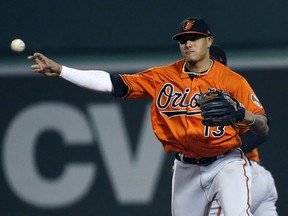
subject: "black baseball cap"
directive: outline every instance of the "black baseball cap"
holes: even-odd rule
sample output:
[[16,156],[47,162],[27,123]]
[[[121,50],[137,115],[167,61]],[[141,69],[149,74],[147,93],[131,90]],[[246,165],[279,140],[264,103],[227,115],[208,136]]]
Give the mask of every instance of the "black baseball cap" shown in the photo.
[[227,65],[227,59],[225,51],[218,45],[214,44],[216,45],[212,44],[214,45],[211,45],[210,50],[210,58],[215,60],[225,65]]
[[206,37],[211,36],[211,32],[210,28],[204,19],[200,17],[189,17],[181,22],[179,25],[179,32],[172,37],[173,40],[179,41],[179,40],[183,35],[190,34],[198,35]]

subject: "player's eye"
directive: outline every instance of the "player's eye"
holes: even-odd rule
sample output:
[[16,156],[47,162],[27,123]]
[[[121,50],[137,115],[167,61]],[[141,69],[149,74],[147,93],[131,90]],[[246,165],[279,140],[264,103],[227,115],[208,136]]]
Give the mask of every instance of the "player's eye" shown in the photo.
[[186,44],[188,40],[189,41],[195,41],[204,37],[205,36],[198,36],[192,35],[194,36],[191,35],[189,36],[187,36],[180,38],[178,42],[181,44]]

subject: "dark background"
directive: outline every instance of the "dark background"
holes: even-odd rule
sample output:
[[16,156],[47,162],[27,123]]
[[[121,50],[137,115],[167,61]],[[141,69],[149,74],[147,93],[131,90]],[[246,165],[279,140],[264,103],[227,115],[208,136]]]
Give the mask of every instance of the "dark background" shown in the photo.
[[[43,52],[63,64],[80,68],[91,68],[104,69],[110,72],[135,72],[156,65],[165,64],[180,58],[177,45],[170,37],[177,31],[179,21],[190,16],[203,16],[210,25],[216,42],[227,50],[229,66],[247,78],[264,106],[270,119],[270,133],[267,142],[259,148],[262,164],[273,174],[279,194],[277,205],[279,215],[286,215],[286,198],[288,194],[287,182],[288,178],[286,157],[288,152],[286,146],[287,120],[286,113],[288,102],[287,84],[288,76],[288,36],[286,11],[288,7],[288,2],[284,0],[276,1],[268,0],[246,1],[190,1],[182,0],[176,1],[134,1],[130,0],[120,1],[111,0],[105,1],[65,1],[37,1],[3,0],[0,9],[0,76],[1,84],[0,88],[1,100],[0,126],[1,156],[2,160],[3,139],[10,123],[20,111],[33,104],[40,102],[61,101],[77,107],[84,114],[86,105],[92,102],[101,104],[120,103],[111,97],[94,94],[57,79],[47,79],[34,74],[29,70],[30,62],[25,60],[26,56],[36,51]],[[48,133],[41,136],[36,156],[40,174],[47,178],[56,178],[61,171],[58,165],[67,160],[98,162],[99,166],[99,176],[86,196],[75,204],[58,209],[49,209],[36,207],[20,199],[11,189],[1,166],[0,171],[0,202],[5,204],[0,206],[0,214],[5,216],[28,215],[104,215],[170,215],[170,170],[173,157],[168,155],[161,170],[152,202],[144,204],[134,204],[124,205],[117,202],[105,169],[103,156],[95,146],[70,153],[59,153],[51,143],[57,142],[57,135]],[[136,151],[143,120],[142,111],[149,101],[134,102],[133,101],[120,102],[124,118],[124,124],[127,129],[127,136],[130,136],[131,148]],[[17,55],[10,50],[10,42],[17,37],[23,39],[26,44],[25,52]],[[51,158],[47,156],[47,152],[57,156],[51,167]],[[27,122],[27,127],[33,123]]]
[[175,51],[175,44],[170,38],[177,31],[179,22],[184,19],[191,16],[203,16],[210,25],[217,42],[228,48],[246,49],[261,48],[287,48],[288,36],[286,12],[288,2],[284,0],[275,1],[271,0],[239,1],[211,1],[207,2],[196,0],[189,1],[185,0],[174,1],[168,0],[164,1],[160,0],[137,1],[127,0],[119,1],[111,0],[101,1],[85,0],[39,1],[2,0],[1,5],[1,17],[0,24],[1,28],[0,45],[1,51],[8,53],[10,41],[15,38],[22,38],[27,44],[27,50],[62,52],[116,52],[130,52]]

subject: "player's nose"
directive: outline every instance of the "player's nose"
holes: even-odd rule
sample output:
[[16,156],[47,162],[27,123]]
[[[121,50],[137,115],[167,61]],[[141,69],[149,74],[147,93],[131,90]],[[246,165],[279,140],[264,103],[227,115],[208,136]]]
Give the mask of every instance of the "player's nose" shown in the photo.
[[186,47],[192,47],[193,45],[193,41],[189,40],[187,40],[185,44]]

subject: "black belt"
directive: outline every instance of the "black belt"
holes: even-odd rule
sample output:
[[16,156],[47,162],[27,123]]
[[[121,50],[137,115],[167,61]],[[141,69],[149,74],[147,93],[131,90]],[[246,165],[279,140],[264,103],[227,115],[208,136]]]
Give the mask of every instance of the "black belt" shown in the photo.
[[199,166],[207,166],[211,164],[218,159],[223,157],[225,155],[229,153],[231,151],[229,151],[227,152],[222,155],[211,157],[204,157],[199,159],[191,158],[188,157],[180,153],[176,153],[175,156],[176,159],[182,162],[188,163],[191,164],[197,164]]

